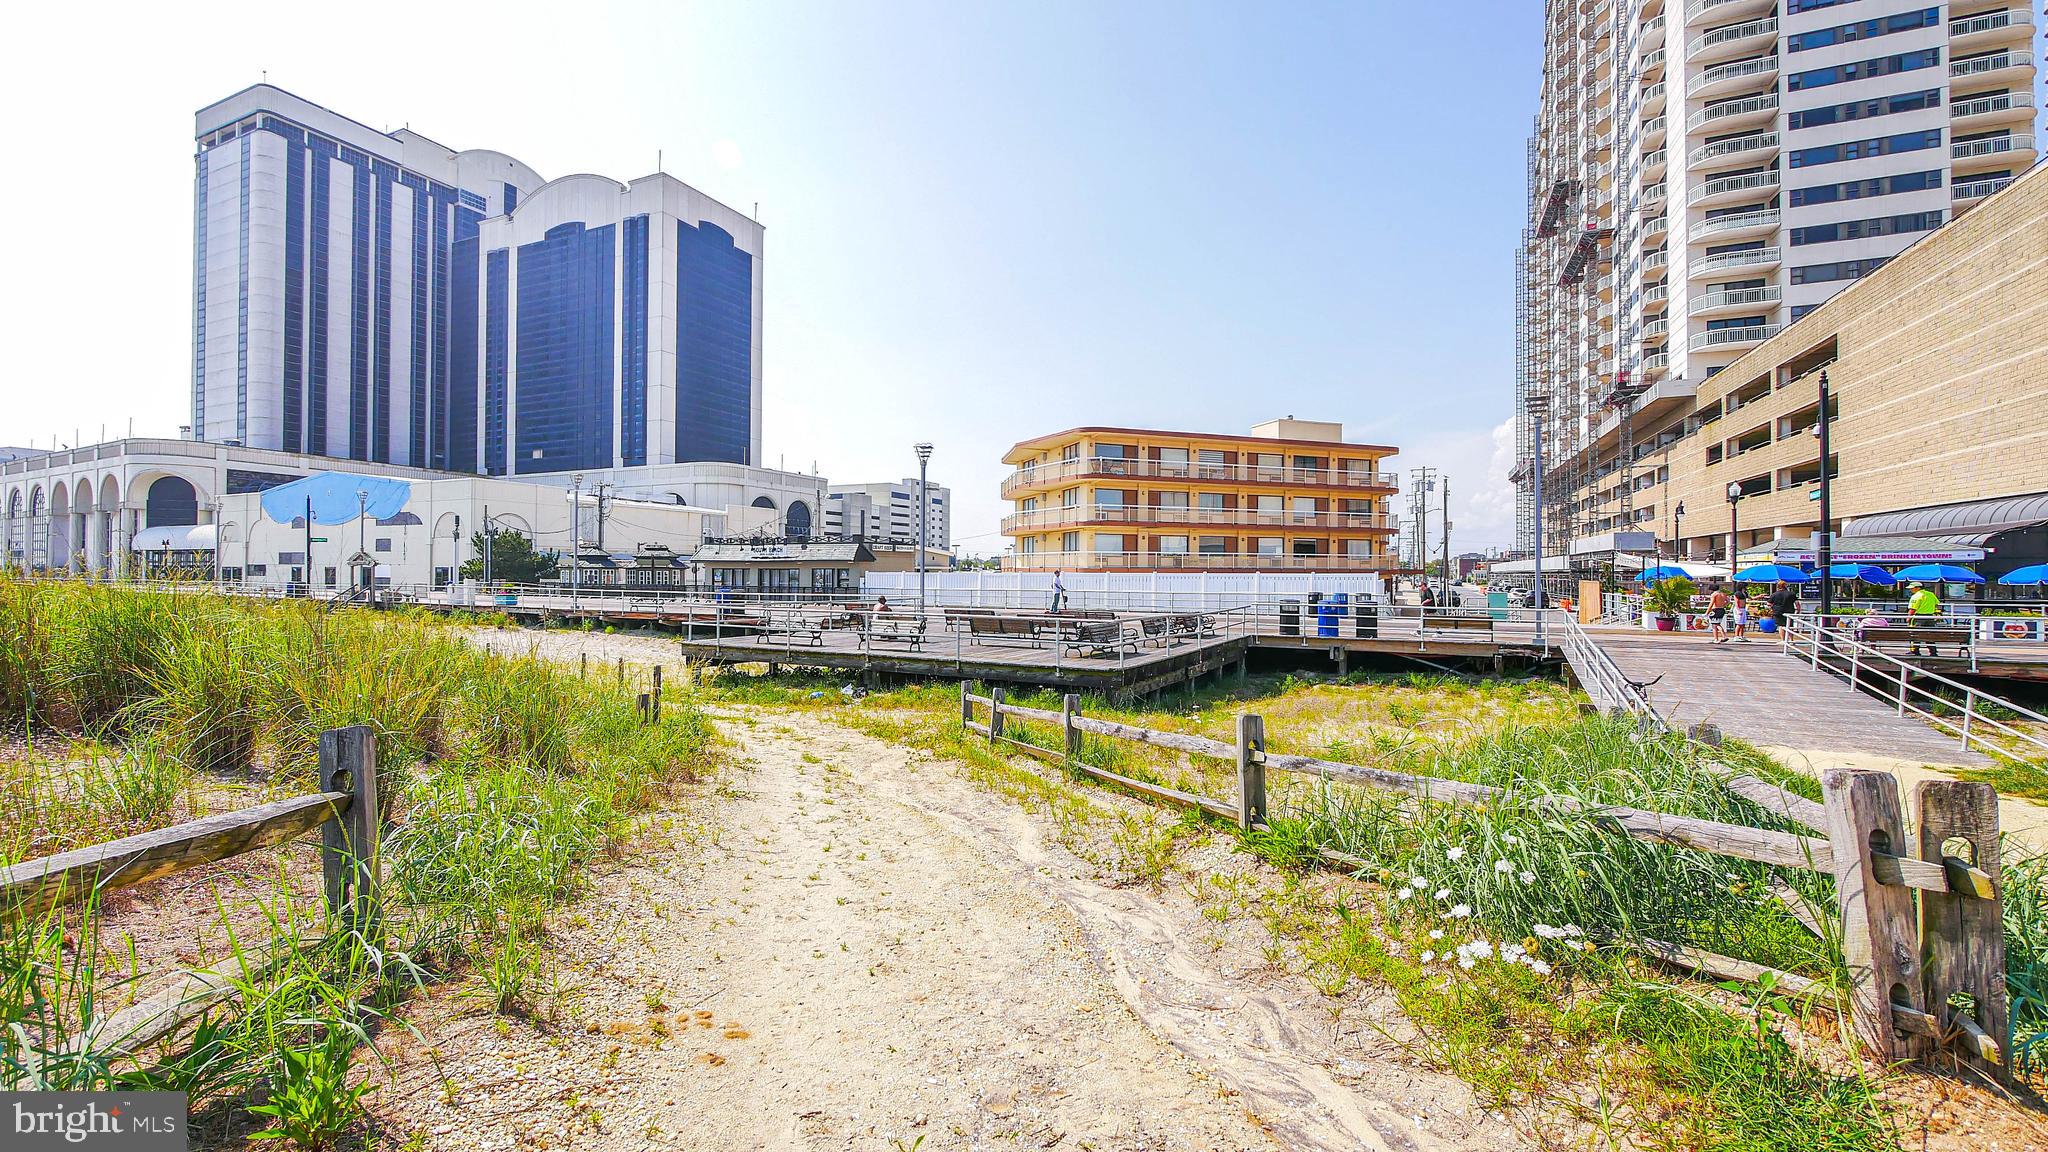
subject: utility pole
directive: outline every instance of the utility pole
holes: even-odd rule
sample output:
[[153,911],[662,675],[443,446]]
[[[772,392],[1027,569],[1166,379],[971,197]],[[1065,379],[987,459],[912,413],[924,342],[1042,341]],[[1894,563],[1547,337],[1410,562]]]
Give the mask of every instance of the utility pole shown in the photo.
[[304,521],[305,535],[304,574],[304,588],[306,597],[310,600],[313,594],[314,579],[313,552],[313,521],[311,501],[307,496],[305,503]]
[[[357,493],[359,501],[359,556],[367,558],[367,491],[363,489],[358,489]],[[370,568],[362,578],[367,582],[373,580],[373,568]]]
[[1443,576],[1443,585],[1444,593],[1442,602],[1448,603],[1450,599],[1452,581],[1449,504],[1449,492],[1448,479],[1444,478],[1442,486],[1443,555],[1444,559]]
[[483,584],[488,587],[492,579],[493,538],[494,530],[487,504],[483,508],[482,533],[484,542],[483,559]]
[[1539,649],[1545,646],[1544,615],[1542,611],[1545,606],[1543,563],[1544,536],[1542,523],[1544,470],[1542,453],[1544,420],[1549,406],[1549,396],[1544,393],[1532,393],[1524,404],[1533,427],[1533,461],[1532,474],[1535,546],[1533,560],[1534,582],[1531,604],[1536,610],[1536,638]]
[[1819,570],[1821,599],[1820,610],[1822,627],[1830,626],[1832,609],[1831,568],[1833,557],[1830,478],[1830,440],[1829,417],[1830,383],[1828,371],[1824,369],[1820,374],[1818,384],[1818,433],[1820,458],[1819,495],[1820,509],[1817,557]]
[[606,490],[614,486],[610,482],[600,481],[596,487],[597,513],[596,543],[598,551],[603,552],[605,548],[605,537],[604,532],[606,508]]
[[1434,490],[1436,469],[1425,466],[1414,469],[1411,475],[1415,486],[1417,537],[1417,564],[1423,589],[1428,589],[1427,559],[1429,554],[1427,537],[1428,493]]
[[583,475],[579,473],[573,477],[571,540],[571,573],[572,609],[579,607],[581,555],[581,527],[580,522]]

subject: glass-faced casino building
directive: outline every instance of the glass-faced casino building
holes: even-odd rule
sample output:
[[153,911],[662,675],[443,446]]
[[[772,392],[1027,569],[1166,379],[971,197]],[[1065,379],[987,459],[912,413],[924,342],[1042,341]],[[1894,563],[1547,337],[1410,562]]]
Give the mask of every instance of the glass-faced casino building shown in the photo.
[[762,229],[755,221],[664,174],[624,183],[584,173],[547,181],[513,157],[487,150],[453,151],[408,129],[382,133],[269,85],[254,86],[203,109],[196,116],[192,395],[194,435],[199,439],[357,460],[505,476],[701,461],[757,464],[761,440]]

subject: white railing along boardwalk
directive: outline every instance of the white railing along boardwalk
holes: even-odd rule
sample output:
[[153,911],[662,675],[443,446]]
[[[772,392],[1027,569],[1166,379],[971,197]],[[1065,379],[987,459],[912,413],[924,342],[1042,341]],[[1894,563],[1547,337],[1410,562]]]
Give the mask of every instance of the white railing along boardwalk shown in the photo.
[[1823,625],[1812,618],[1795,616],[1781,632],[1783,651],[1847,681],[1852,687],[1876,689],[1893,704],[1899,715],[1912,715],[1959,738],[1960,746],[2010,758],[2034,758],[2048,763],[2048,739],[1986,714],[1986,704],[2011,712],[2048,734],[2048,717],[1950,678],[1933,673],[1864,642],[1849,633]]

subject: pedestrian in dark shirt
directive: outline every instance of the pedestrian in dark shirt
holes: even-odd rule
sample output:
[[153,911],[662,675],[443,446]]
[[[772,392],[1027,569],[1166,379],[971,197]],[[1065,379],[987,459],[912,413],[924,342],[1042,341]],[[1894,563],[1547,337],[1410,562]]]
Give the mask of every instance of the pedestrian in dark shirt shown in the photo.
[[1786,627],[1795,610],[1799,597],[1799,591],[1787,582],[1778,581],[1767,598],[1773,617],[1781,629]]

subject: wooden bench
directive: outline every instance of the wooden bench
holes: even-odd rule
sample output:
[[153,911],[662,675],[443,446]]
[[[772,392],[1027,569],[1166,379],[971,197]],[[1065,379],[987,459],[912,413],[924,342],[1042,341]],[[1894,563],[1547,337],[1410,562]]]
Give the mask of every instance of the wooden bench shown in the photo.
[[1031,638],[1037,634],[1038,622],[1032,619],[1012,616],[990,616],[970,616],[967,621],[971,635],[978,637],[1018,637]]
[[868,618],[865,632],[868,643],[902,643],[915,652],[923,646],[927,620],[922,616],[898,618],[886,613],[876,613]]
[[1433,630],[1438,631],[1463,632],[1471,631],[1484,632],[1491,639],[1496,621],[1489,615],[1449,615],[1427,614],[1422,618],[1422,630],[1426,633]]
[[1069,639],[1082,650],[1083,655],[1096,656],[1109,655],[1125,649],[1135,652],[1141,639],[1122,622],[1113,618],[1092,620],[1076,624]]
[[1861,629],[1856,635],[1860,641],[1873,647],[1890,644],[1907,644],[1914,648],[1927,647],[1929,655],[1938,656],[1940,645],[1952,645],[1957,651],[1957,658],[1965,658],[1974,637],[1968,627],[1876,625]]

